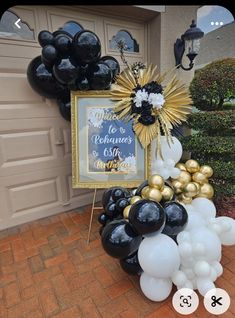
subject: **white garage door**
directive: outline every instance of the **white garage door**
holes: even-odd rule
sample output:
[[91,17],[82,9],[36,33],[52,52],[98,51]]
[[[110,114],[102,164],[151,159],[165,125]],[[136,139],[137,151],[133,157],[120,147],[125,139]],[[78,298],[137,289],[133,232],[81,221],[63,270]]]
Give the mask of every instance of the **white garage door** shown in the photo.
[[[84,28],[94,31],[100,38],[102,45],[102,55],[112,55],[120,61],[119,54],[113,44],[116,37],[124,37],[129,44],[126,54],[128,62],[141,61],[146,61],[147,53],[146,26],[141,23],[131,23],[124,19],[116,19],[98,14],[90,14],[83,10],[73,8],[37,6],[20,6],[9,9],[7,13],[3,15],[0,28],[0,203],[0,229],[2,229],[56,213],[72,209],[90,202],[92,191],[80,189],[73,190],[71,186],[71,155],[70,124],[63,119],[54,100],[45,99],[33,91],[27,81],[26,74],[27,66],[32,59],[41,53],[41,49],[37,41],[37,35],[42,30],[55,31],[65,23],[69,21],[77,22]],[[21,29],[17,28],[13,23],[20,18]]]

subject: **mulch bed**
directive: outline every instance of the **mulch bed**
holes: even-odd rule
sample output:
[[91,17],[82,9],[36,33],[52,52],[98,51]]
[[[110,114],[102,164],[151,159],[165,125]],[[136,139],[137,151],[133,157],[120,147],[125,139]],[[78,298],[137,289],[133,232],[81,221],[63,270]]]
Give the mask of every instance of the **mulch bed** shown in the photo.
[[232,218],[235,219],[235,196],[231,197],[225,197],[219,198],[215,200],[214,201],[216,208],[218,217],[219,216],[227,216]]

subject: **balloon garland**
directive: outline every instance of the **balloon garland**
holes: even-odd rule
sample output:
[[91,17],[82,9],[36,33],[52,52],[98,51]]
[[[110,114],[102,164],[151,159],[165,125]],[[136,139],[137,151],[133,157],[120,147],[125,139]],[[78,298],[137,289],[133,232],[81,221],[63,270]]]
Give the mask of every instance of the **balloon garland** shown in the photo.
[[36,92],[44,97],[51,99],[56,99],[61,116],[68,121],[71,121],[70,102],[70,90],[104,90],[109,89],[116,76],[120,71],[120,67],[118,62],[113,56],[105,56],[101,57],[101,43],[98,37],[94,32],[87,30],[80,30],[75,34],[71,33],[60,28],[60,29],[52,33],[46,30],[41,31],[38,36],[39,43],[42,48],[41,55],[34,58],[29,64],[27,70],[27,77],[31,86]]
[[[152,175],[135,189],[129,190],[118,187],[113,187],[105,190],[102,200],[104,211],[98,219],[102,226],[100,230],[102,245],[107,254],[118,259],[121,267],[127,274],[140,276],[140,287],[144,295],[152,301],[162,301],[168,297],[171,292],[173,284],[179,289],[184,288],[190,288],[198,291],[203,297],[210,289],[215,288],[216,279],[223,274],[223,268],[221,264],[221,245],[235,245],[235,220],[228,217],[216,217],[216,208],[211,200],[213,191],[208,195],[204,188],[204,184],[210,186],[208,180],[213,174],[212,168],[206,165],[201,165],[196,161],[191,159],[183,163],[179,161],[182,155],[182,147],[179,141],[176,142],[177,147],[170,148],[162,135],[162,142],[163,158],[155,160],[161,162],[164,175],[166,167],[165,160],[172,160],[170,167],[177,169],[177,176],[166,181],[161,172],[160,165],[153,165]],[[178,188],[177,183],[182,183]],[[168,172],[169,177],[172,172]]]

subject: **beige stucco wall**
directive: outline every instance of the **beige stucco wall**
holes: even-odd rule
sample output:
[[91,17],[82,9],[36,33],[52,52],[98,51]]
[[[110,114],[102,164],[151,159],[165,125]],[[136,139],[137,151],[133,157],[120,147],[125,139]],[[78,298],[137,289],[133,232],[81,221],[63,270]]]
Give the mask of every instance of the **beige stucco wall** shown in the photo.
[[[149,61],[153,63],[158,65],[161,73],[170,70],[175,67],[174,48],[174,44],[177,38],[180,38],[183,33],[188,29],[191,23],[192,19],[196,20],[197,10],[200,6],[165,6],[165,12],[162,12],[157,16],[149,22]],[[176,72],[178,77],[185,83],[188,85],[192,79],[194,74],[194,68],[190,71],[185,71],[179,68]],[[184,66],[188,66],[189,62],[188,58],[186,56],[183,62]]]
[[206,34],[201,40],[201,45],[200,52],[196,60],[195,67],[200,68],[212,61],[222,58],[231,57],[235,57],[235,21],[231,23],[223,26],[217,29]]

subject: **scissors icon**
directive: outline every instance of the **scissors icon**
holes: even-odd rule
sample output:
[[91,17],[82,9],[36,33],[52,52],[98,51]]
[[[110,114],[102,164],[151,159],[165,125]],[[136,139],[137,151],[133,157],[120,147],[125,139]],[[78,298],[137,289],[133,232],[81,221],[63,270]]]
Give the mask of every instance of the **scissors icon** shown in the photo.
[[216,298],[217,297],[213,295],[211,298],[211,300],[213,300],[213,302],[211,304],[212,307],[215,307],[216,305],[217,304],[222,306],[223,304],[219,301],[223,298],[221,297],[220,296],[217,300]]

